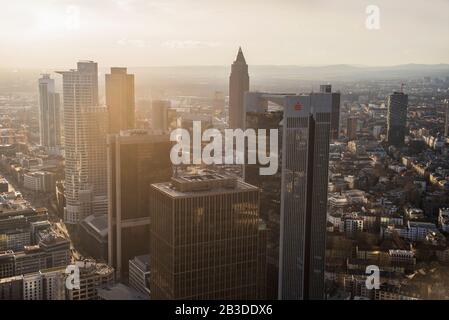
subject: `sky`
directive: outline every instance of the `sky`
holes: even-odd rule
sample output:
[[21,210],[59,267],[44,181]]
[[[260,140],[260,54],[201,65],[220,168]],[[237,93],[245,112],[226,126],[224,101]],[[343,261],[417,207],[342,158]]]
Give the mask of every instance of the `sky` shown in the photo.
[[[449,63],[449,0],[211,0],[0,0],[0,68],[41,68],[74,67],[77,61],[87,59],[99,62],[100,66],[129,66],[229,65],[234,59],[241,45],[248,63],[254,65],[323,65],[340,64],[363,65],[394,65],[412,63],[434,64]],[[378,11],[367,11],[367,6],[375,6]]]

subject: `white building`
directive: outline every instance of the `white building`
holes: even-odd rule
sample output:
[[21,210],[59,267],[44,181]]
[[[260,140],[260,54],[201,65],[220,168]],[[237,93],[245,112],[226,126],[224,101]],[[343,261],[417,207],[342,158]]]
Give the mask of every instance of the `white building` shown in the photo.
[[77,64],[77,70],[63,71],[59,72],[63,77],[65,156],[65,187],[66,207],[64,213],[65,222],[74,224],[79,222],[86,217],[94,213],[92,201],[95,196],[107,195],[107,178],[106,169],[107,165],[106,152],[107,114],[107,107],[98,106],[98,70],[97,63],[90,61],[82,61]]
[[440,228],[443,232],[449,233],[449,208],[440,208],[439,211],[438,223]]

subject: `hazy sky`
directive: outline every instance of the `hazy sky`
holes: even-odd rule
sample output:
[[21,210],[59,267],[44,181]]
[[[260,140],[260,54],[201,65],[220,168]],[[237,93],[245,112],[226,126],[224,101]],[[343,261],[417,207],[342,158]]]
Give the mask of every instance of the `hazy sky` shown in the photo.
[[[449,63],[449,0],[232,0],[0,0],[0,67],[37,67],[42,68],[73,67],[78,59],[91,59],[99,62],[100,66],[221,65],[230,65],[236,54],[238,46],[242,45],[248,64],[307,65],[346,64],[389,65],[408,63]],[[380,30],[370,30],[365,27],[367,5],[377,5],[380,10]]]

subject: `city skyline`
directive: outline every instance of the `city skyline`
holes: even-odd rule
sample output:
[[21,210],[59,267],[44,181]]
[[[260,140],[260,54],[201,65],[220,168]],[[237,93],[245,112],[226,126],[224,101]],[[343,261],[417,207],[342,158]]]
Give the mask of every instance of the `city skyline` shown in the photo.
[[[449,300],[449,47],[448,0],[433,0],[431,5],[419,1],[347,0],[344,6],[335,0],[194,0],[18,0],[0,6],[0,240],[0,300],[144,300],[176,316],[269,315],[287,310],[276,300]],[[156,300],[179,300],[168,308]]]

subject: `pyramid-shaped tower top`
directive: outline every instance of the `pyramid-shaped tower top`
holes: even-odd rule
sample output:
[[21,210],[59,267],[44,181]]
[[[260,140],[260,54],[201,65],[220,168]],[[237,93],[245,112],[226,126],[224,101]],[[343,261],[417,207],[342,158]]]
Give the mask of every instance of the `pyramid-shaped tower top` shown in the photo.
[[240,46],[239,49],[236,59],[236,62],[240,62],[246,64],[246,62],[245,58],[243,54],[242,48]]

